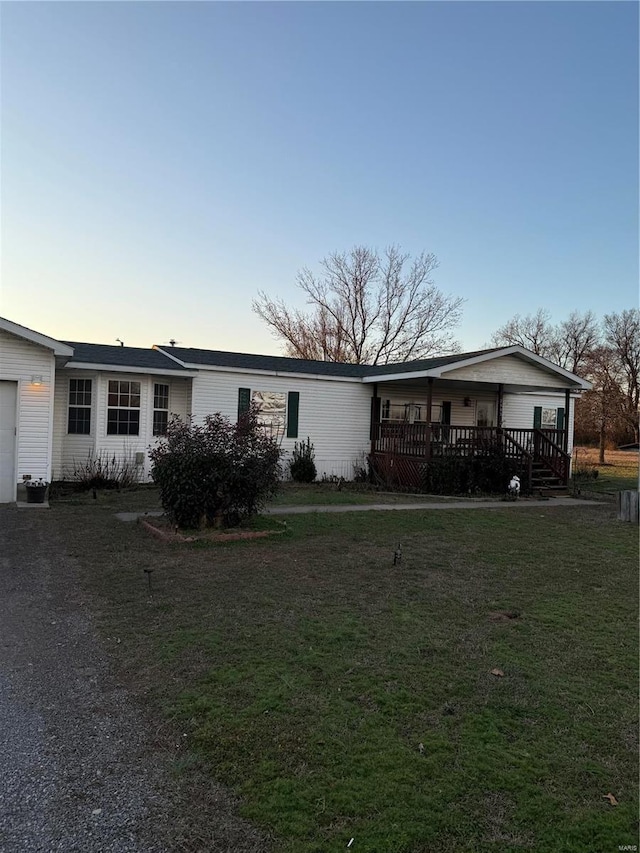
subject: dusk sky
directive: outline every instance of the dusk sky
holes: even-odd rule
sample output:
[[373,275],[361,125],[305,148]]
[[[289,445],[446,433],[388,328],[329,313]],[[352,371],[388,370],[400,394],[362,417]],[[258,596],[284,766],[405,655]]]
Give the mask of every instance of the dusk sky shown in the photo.
[[280,346],[250,308],[259,289],[302,308],[305,300],[294,284],[297,271],[336,250],[397,244],[409,253],[434,252],[441,263],[433,280],[444,292],[466,299],[458,337],[464,349],[480,348],[507,318],[546,307],[558,321],[575,309],[607,313],[638,305],[638,3],[632,2],[478,2],[375,3],[93,3],[3,3],[1,9],[2,277],[0,315],[56,338],[144,346],[175,339],[185,346],[278,354]]

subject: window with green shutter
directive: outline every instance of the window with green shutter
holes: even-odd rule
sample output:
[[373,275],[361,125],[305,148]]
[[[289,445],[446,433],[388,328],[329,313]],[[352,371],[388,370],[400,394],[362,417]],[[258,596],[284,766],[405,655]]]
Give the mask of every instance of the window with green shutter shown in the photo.
[[286,437],[293,438],[298,438],[299,400],[299,392],[290,392],[286,395],[282,392],[263,391],[240,388],[238,395],[238,419],[247,412],[253,403],[257,415],[258,423],[274,438],[283,436],[286,423]]

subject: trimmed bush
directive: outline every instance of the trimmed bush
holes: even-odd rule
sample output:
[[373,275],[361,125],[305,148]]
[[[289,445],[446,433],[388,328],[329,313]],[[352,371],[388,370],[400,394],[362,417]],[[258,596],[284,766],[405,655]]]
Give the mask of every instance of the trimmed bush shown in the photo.
[[311,483],[316,479],[317,473],[315,462],[315,455],[314,446],[308,437],[306,442],[295,442],[292,458],[289,462],[290,473],[293,480],[300,483]]
[[153,463],[152,478],[159,488],[162,506],[180,528],[199,528],[205,526],[234,526],[257,512],[267,499],[276,492],[281,473],[280,462],[280,449],[274,440],[267,436],[257,420],[256,413],[253,409],[241,417],[237,424],[217,413],[206,417],[203,426],[174,417],[168,426],[166,439],[150,450],[149,455]]

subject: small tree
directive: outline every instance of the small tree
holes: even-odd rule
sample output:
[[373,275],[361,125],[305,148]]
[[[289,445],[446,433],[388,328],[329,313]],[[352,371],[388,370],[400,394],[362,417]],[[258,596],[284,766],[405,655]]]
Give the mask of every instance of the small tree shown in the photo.
[[234,525],[257,512],[262,504],[275,493],[280,476],[280,449],[274,440],[267,436],[257,421],[256,412],[252,409],[235,424],[218,413],[206,417],[203,426],[174,417],[168,425],[166,440],[150,450],[149,456],[153,464],[152,475],[154,482],[158,484],[163,508],[181,528],[199,528],[205,525]]
[[314,446],[308,437],[306,442],[295,443],[292,458],[289,462],[289,466],[292,479],[296,482],[305,483],[312,483],[316,478],[317,472],[315,464],[315,455]]

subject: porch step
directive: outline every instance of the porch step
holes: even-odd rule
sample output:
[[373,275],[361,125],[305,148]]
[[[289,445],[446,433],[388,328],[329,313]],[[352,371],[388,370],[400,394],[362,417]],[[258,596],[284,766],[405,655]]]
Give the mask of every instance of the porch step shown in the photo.
[[532,486],[531,491],[531,496],[550,497],[568,497],[570,493],[566,486],[561,485],[547,486]]
[[564,495],[568,494],[567,487],[565,483],[555,474],[542,463],[535,460],[532,466],[531,483],[530,485],[532,493],[539,493],[541,496]]
[[532,474],[531,481],[532,484],[554,484],[561,483],[561,479],[556,475],[550,472],[547,474]]
[[566,485],[559,480],[560,479],[555,478],[554,480],[531,480],[531,490],[548,489],[554,490],[563,489],[567,489]]

